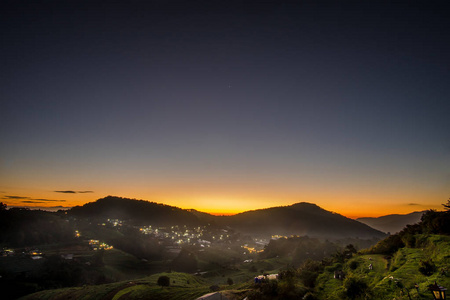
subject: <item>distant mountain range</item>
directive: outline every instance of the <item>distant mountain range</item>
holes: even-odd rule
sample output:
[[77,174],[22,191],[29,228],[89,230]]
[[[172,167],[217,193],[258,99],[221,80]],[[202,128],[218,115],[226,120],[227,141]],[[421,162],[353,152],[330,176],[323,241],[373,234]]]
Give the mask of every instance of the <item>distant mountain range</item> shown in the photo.
[[380,217],[376,218],[360,218],[356,219],[356,220],[380,231],[393,234],[398,232],[402,230],[406,225],[411,225],[420,222],[422,216],[425,211],[421,211],[419,212],[415,212],[407,214],[393,214]]
[[229,227],[244,234],[265,236],[274,235],[283,235],[287,236],[294,235],[304,236],[305,235],[326,238],[343,238],[347,237],[368,238],[383,238],[385,234],[362,223],[345,217],[339,214],[327,211],[314,204],[304,202],[282,207],[275,207],[250,211],[231,216],[216,216],[194,210],[186,210],[175,207],[146,201],[109,196],[81,206],[74,207],[68,212],[69,216],[88,218],[109,218],[127,220],[135,224],[160,226],[175,225],[200,225],[209,223],[224,227]]

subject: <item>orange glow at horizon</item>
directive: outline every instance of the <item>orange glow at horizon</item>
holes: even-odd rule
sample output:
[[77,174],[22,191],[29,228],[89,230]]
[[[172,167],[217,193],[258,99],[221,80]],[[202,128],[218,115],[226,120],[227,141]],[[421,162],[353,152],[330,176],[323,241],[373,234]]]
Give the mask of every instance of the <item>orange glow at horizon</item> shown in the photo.
[[[289,206],[299,202],[307,202],[316,204],[322,208],[329,211],[340,214],[349,218],[354,219],[365,217],[378,217],[393,214],[407,214],[416,211],[431,209],[441,210],[441,205],[419,206],[418,207],[407,205],[393,205],[385,207],[377,207],[376,209],[371,205],[367,205],[361,204],[357,206],[353,205],[351,206],[341,205],[334,203],[315,203],[311,201],[300,201],[289,203],[274,203],[268,206],[254,207],[249,207],[249,205],[245,205],[246,208],[242,209],[236,208],[238,207],[231,208],[226,205],[194,207],[183,205],[176,203],[161,202],[148,200],[148,201],[168,205],[175,206],[184,209],[193,209],[216,216],[230,216],[252,210],[256,210],[279,206]],[[90,202],[94,202],[98,199],[104,197],[99,197],[91,200],[81,201],[38,203],[32,204],[20,202],[15,199],[2,199],[0,202],[4,203],[9,207],[26,207],[32,209],[47,209],[51,210],[66,209],[79,205],[83,205]],[[138,200],[144,200],[146,199],[135,198]],[[187,201],[180,201],[185,203]]]
[[215,216],[230,216],[238,214],[239,212],[238,213],[224,212],[206,212],[208,213]]
[[[238,189],[233,191],[229,190],[224,192],[219,189],[204,188],[204,193],[197,188],[173,190],[169,192],[161,190],[150,192],[144,191],[137,193],[136,189],[115,187],[109,192],[101,193],[97,188],[95,193],[56,193],[50,189],[10,189],[1,196],[0,201],[6,204],[10,207],[14,206],[57,210],[85,204],[110,195],[148,201],[178,207],[184,209],[192,209],[218,216],[224,215],[228,216],[248,211],[280,206],[289,206],[296,203],[303,202],[313,203],[326,210],[340,214],[353,219],[364,217],[377,217],[392,214],[403,214],[430,209],[442,210],[441,204],[445,202],[445,198],[438,193],[425,196],[420,194],[410,195],[374,193],[363,197],[361,191],[355,190],[348,192],[342,191],[342,196],[336,196],[335,191],[323,191],[317,192],[305,190],[302,196],[297,195],[291,191],[281,193],[263,188],[259,191]],[[89,190],[80,187],[79,191]]]

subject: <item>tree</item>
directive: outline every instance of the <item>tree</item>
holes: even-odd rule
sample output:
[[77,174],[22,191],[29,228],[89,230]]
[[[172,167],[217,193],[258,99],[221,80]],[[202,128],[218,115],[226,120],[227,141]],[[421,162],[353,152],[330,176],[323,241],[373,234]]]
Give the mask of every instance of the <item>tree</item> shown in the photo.
[[354,260],[350,262],[349,266],[351,270],[355,270],[359,265],[358,261]]
[[345,248],[343,253],[344,253],[345,258],[351,258],[353,255],[354,254],[358,253],[357,252],[356,248],[352,245],[354,244],[348,244]]
[[344,285],[346,292],[347,297],[351,299],[356,299],[361,297],[366,293],[368,289],[368,285],[363,280],[353,277],[347,277],[344,281]]
[[319,275],[323,270],[323,266],[320,262],[311,260],[307,260],[298,270],[298,275],[301,281],[305,287],[310,288],[314,288],[316,280]]
[[232,279],[233,278],[228,278],[227,280],[227,284],[230,285],[232,285],[234,283]]
[[170,286],[170,278],[167,276],[160,276],[157,281],[157,285],[164,287]]
[[445,210],[450,212],[450,197],[447,201],[447,203],[441,205],[445,208]]
[[432,275],[435,271],[436,273],[436,267],[432,260],[431,259],[429,260],[421,260],[419,264],[419,270],[423,275],[428,276]]
[[317,300],[317,298],[310,292],[309,292],[302,298],[305,300]]
[[176,271],[191,273],[196,271],[197,269],[197,259],[193,253],[184,248],[183,248],[178,255],[172,262],[172,265],[173,269],[178,270]]
[[0,211],[6,211],[7,207],[7,204],[6,204],[2,202],[0,202]]

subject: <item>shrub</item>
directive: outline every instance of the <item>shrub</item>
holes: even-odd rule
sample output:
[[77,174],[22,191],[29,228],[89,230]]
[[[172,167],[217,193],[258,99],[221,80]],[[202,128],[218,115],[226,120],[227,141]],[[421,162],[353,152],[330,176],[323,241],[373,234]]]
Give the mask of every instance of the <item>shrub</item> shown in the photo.
[[325,267],[325,270],[328,272],[333,272],[338,270],[342,270],[342,264],[340,263],[336,263],[333,265]]
[[212,292],[216,292],[220,290],[220,287],[217,285],[211,285],[213,286],[209,286],[211,287],[209,288]]
[[378,243],[369,250],[369,253],[376,254],[384,254],[389,255],[394,253],[399,249],[404,247],[405,246],[400,235],[396,234],[397,235],[392,235]]
[[317,300],[317,298],[310,292],[308,292],[303,298],[303,300]]
[[178,255],[172,262],[172,268],[177,271],[189,273],[194,273],[197,269],[197,264],[198,264],[196,256],[191,252],[187,249],[183,248]]
[[419,270],[423,275],[428,276],[432,275],[436,270],[436,267],[432,260],[428,260],[424,261],[420,261],[419,266]]
[[[277,295],[275,299],[292,300],[302,299],[305,294],[307,293],[308,289],[304,287],[297,286],[288,282],[280,281],[278,284]],[[272,297],[268,297],[268,299],[274,299],[273,295]]]
[[250,300],[259,300],[263,298],[263,294],[259,291],[255,290],[251,290],[247,295],[247,298]]
[[263,283],[260,285],[260,289],[261,293],[265,296],[272,297],[274,297],[278,295],[278,282],[274,280],[270,280],[267,282]]
[[232,279],[230,278],[227,279],[227,284],[230,285],[232,285],[234,283]]
[[359,297],[361,297],[366,293],[368,289],[368,285],[362,280],[358,279],[354,277],[347,277],[344,281],[344,286],[346,290],[346,296],[351,299],[355,299]]
[[402,238],[403,243],[408,247],[410,248],[414,248],[416,244],[416,239],[414,235],[412,234],[406,233]]
[[355,270],[359,265],[358,261],[354,260],[350,262],[349,267],[351,270]]
[[165,286],[170,286],[170,278],[167,276],[160,276],[157,281],[157,285],[164,287]]
[[310,288],[314,288],[316,280],[319,274],[320,273],[315,272],[307,271],[309,270],[305,270],[301,272],[299,276],[301,281],[305,287]]

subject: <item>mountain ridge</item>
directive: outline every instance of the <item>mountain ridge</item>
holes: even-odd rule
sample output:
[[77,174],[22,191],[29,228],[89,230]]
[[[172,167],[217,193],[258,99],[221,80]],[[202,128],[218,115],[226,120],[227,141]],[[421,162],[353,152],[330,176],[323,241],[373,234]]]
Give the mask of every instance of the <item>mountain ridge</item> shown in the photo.
[[191,209],[187,210],[172,206],[148,201],[111,196],[107,196],[96,201],[72,208],[67,214],[77,217],[94,218],[115,218],[129,220],[139,225],[150,224],[162,226],[173,225],[198,225],[213,224],[223,227],[229,227],[241,233],[260,236],[283,235],[296,235],[301,236],[305,235],[326,238],[356,237],[361,238],[383,238],[385,234],[366,225],[336,213],[328,211],[313,203],[301,202],[288,206],[282,206],[253,210],[230,216],[217,216]]
[[425,211],[417,211],[407,214],[391,214],[374,218],[372,217],[358,218],[356,220],[378,230],[388,233],[396,233],[402,230],[407,225],[411,225],[420,222],[421,218]]
[[363,238],[384,237],[383,233],[367,225],[351,219],[334,212],[328,211],[312,203],[305,202],[301,202],[288,206],[282,206],[244,212],[233,216],[229,216],[228,221],[231,227],[237,227],[242,231],[251,234],[263,234],[306,235],[327,238],[341,238],[350,236]]

